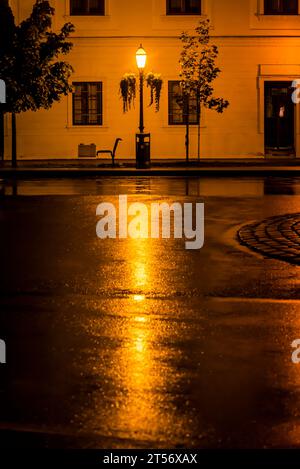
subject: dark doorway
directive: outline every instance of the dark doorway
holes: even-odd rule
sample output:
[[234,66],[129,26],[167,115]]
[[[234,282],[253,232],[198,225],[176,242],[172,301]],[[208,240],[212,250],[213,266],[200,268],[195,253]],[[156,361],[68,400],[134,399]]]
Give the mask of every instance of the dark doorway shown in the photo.
[[292,82],[283,81],[277,82],[265,82],[265,149],[267,154],[286,156],[295,156],[295,124],[294,120],[295,116],[295,106],[292,100],[292,92],[293,94]]

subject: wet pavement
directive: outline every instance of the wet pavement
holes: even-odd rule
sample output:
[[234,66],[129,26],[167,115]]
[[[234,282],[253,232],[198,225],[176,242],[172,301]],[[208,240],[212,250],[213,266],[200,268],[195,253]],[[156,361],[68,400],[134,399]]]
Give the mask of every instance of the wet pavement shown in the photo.
[[[300,447],[300,367],[292,363],[292,342],[300,337],[300,298],[299,267],[258,255],[239,245],[236,234],[242,225],[287,213],[298,213],[300,204],[300,179],[260,178],[228,179],[198,178],[136,178],[129,179],[53,180],[12,182],[6,180],[0,188],[0,231],[2,276],[0,287],[0,338],[5,339],[7,347],[7,365],[0,367],[0,445],[93,448],[233,448]],[[100,202],[117,202],[118,194],[128,194],[130,201],[149,203],[156,201],[177,202],[205,201],[205,247],[199,251],[186,251],[183,240],[99,240],[96,236],[96,208]]]

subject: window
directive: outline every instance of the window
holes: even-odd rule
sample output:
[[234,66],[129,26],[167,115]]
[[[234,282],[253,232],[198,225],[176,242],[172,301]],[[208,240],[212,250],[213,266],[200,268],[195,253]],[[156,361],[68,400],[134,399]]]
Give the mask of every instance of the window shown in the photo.
[[73,125],[102,125],[103,119],[103,114],[102,95],[103,87],[101,82],[82,83],[73,83],[74,88],[73,95]]
[[90,15],[91,16],[104,16],[105,14],[105,0],[70,0],[70,15],[86,16]]
[[167,0],[167,14],[170,15],[201,15],[201,0]]
[[[169,97],[169,125],[185,125],[187,118],[187,103],[184,103],[182,92],[179,81],[169,81],[168,91]],[[189,123],[196,126],[199,122],[199,117],[197,111],[197,100],[196,96],[189,99]]]
[[264,14],[267,15],[298,15],[298,0],[265,0],[264,3]]

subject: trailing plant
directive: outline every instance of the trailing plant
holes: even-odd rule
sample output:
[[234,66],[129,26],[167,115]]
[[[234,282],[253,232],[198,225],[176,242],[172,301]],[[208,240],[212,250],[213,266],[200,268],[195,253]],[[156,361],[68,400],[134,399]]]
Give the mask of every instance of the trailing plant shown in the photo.
[[[125,113],[129,111],[135,102],[137,91],[137,85],[138,79],[136,75],[132,73],[127,73],[122,77],[120,84],[120,92],[123,102],[123,112]],[[149,106],[152,106],[155,102],[155,109],[158,113],[160,106],[160,101],[163,82],[162,78],[160,74],[150,73],[146,75],[145,80],[147,85],[150,89],[150,102]]]
[[146,77],[147,88],[148,87],[150,87],[150,105],[148,106],[152,106],[155,101],[155,108],[156,112],[158,112],[160,107],[160,101],[163,82],[162,78],[160,74],[149,73]]
[[131,73],[126,73],[123,77],[120,83],[120,92],[123,102],[123,112],[126,113],[129,109],[130,111],[132,104],[134,107],[134,104],[136,96],[136,87],[137,79],[135,74]]

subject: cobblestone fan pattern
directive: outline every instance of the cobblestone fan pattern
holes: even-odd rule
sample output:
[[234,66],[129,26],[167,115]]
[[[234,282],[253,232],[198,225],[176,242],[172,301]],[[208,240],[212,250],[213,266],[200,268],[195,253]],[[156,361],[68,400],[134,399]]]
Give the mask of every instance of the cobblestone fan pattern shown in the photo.
[[293,214],[285,215],[268,218],[262,221],[247,225],[241,228],[238,232],[238,238],[240,243],[248,248],[265,256],[288,262],[296,265],[300,265],[300,212]]

